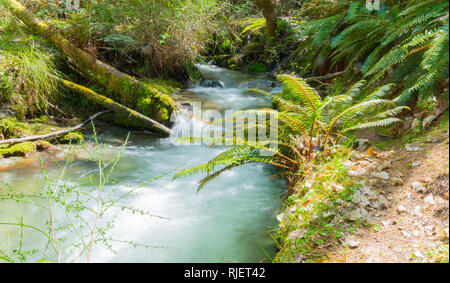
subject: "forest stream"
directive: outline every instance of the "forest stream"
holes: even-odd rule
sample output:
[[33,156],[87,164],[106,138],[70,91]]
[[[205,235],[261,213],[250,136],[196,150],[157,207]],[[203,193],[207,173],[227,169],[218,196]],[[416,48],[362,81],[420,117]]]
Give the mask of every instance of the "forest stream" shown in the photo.
[[[110,191],[122,194],[131,187],[139,186],[155,177],[163,176],[137,189],[134,195],[121,204],[143,210],[164,218],[153,217],[118,209],[110,210],[101,221],[114,221],[110,233],[116,240],[109,249],[98,243],[93,249],[92,262],[258,262],[275,256],[276,246],[268,233],[277,226],[276,216],[281,205],[280,197],[285,183],[277,178],[269,179],[277,170],[265,165],[255,164],[224,173],[219,182],[213,182],[197,194],[196,186],[200,176],[171,180],[177,169],[204,162],[224,150],[224,147],[211,147],[195,145],[179,145],[175,141],[182,128],[201,121],[179,116],[173,126],[174,136],[167,138],[140,132],[132,132],[112,176],[118,183],[108,185]],[[245,93],[246,89],[258,87],[272,90],[273,84],[270,78],[245,74],[208,65],[199,65],[200,69],[206,78],[220,81],[222,86],[210,87],[194,85],[184,91],[187,95],[179,94],[179,103],[185,103],[184,98],[202,103],[203,110],[212,109],[220,111],[271,107],[271,101],[261,96]],[[0,172],[3,190],[10,186],[21,192],[39,191],[45,184],[40,166],[29,166]],[[6,200],[0,207],[0,219],[16,222],[20,214],[24,223],[41,227],[48,219],[48,210]],[[98,122],[98,139],[102,152],[102,160],[111,160],[120,153],[129,130]],[[77,159],[66,168],[60,185],[77,186],[85,179],[98,173],[97,163],[79,154]],[[52,257],[52,251],[45,240],[34,231],[24,234],[23,243],[25,248],[39,248],[28,260],[33,261]],[[17,244],[21,236],[16,227],[0,226],[0,249],[7,249]],[[64,162],[45,163],[48,176],[59,178]],[[161,248],[136,248],[122,241],[132,241],[143,245],[156,246]],[[38,153],[31,158],[48,160],[53,157],[46,153]],[[88,134],[84,147],[94,145],[94,137]],[[94,186],[85,190],[95,197],[96,191]],[[62,210],[59,215],[55,212],[56,218],[65,218]],[[17,158],[1,161],[6,162],[19,162]],[[76,150],[84,145],[75,145],[71,150]],[[97,204],[92,201],[93,211]]]

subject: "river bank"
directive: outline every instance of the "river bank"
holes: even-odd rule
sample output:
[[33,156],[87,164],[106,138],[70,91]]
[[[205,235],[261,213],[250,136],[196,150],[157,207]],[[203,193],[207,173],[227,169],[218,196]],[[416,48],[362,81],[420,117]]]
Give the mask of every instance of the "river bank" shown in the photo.
[[352,263],[435,262],[448,262],[449,251],[448,186],[449,167],[448,160],[448,110],[442,118],[434,123],[430,130],[421,135],[411,134],[392,140],[386,140],[375,134],[371,136],[372,142],[366,144],[367,140],[356,149],[342,149],[340,153],[332,152],[333,157],[312,165],[307,175],[291,188],[285,211],[277,217],[280,221],[278,242],[280,249],[275,259],[276,262],[329,262]]
[[[115,181],[104,188],[108,193],[107,200],[136,187],[141,187],[132,193],[133,197],[124,201],[123,206],[134,209],[125,211],[115,210],[105,215],[100,223],[112,238],[122,240],[111,245],[117,254],[99,243],[93,252],[93,262],[248,262],[270,261],[276,252],[276,246],[268,232],[277,225],[276,216],[280,207],[281,194],[285,187],[282,179],[269,179],[277,172],[269,166],[258,164],[251,165],[236,172],[229,172],[218,182],[211,184],[208,189],[197,194],[195,188],[199,177],[171,181],[176,169],[203,162],[212,156],[222,152],[225,148],[200,145],[185,145],[175,142],[193,124],[202,122],[189,117],[179,116],[173,126],[174,136],[166,138],[146,132],[117,127],[99,120],[94,122],[96,136],[89,125],[84,132],[84,142],[65,145],[57,145],[45,152],[30,153],[25,157],[13,157],[0,159],[6,164],[0,174],[2,182],[2,198],[9,192],[9,188],[17,188],[18,193],[45,194],[46,182],[42,170],[47,171],[49,179],[61,180],[60,188],[78,187],[93,197],[95,185],[88,180],[98,178],[97,155],[107,164],[113,162],[121,154],[112,177]],[[183,103],[201,102],[204,109],[226,110],[230,108],[236,110],[271,106],[271,100],[246,94],[246,90],[259,84],[272,84],[257,77],[208,65],[199,67],[208,76],[222,82],[223,88],[214,88],[195,85],[186,90],[187,94],[179,93],[176,97],[184,98]],[[38,213],[33,206],[19,205],[12,201],[3,201],[0,217],[5,221],[14,221],[15,217],[22,215],[24,223],[39,227],[48,219],[45,208]],[[20,229],[2,226],[1,235],[10,240],[2,242],[13,248],[15,241],[20,240]],[[43,258],[54,260],[54,253],[50,250],[31,255],[26,261],[36,261]],[[25,235],[26,249],[33,249],[33,233]],[[64,227],[69,219],[58,209],[59,224]],[[159,248],[132,248],[126,241]],[[86,201],[88,209],[95,209],[95,203],[90,197]],[[68,160],[63,177],[59,176]],[[115,227],[107,228],[111,220]],[[90,215],[85,221],[93,221]],[[95,151],[99,145],[100,155]]]

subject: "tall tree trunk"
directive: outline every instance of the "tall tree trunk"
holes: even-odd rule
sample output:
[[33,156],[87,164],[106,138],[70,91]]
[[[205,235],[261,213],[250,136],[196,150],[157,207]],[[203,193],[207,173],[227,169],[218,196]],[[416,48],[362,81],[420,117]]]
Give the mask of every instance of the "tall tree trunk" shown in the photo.
[[57,47],[66,55],[68,60],[82,75],[104,87],[108,92],[113,93],[116,98],[120,98],[122,104],[124,104],[132,108],[136,107],[138,99],[144,97],[150,97],[152,112],[149,116],[159,122],[168,124],[171,113],[175,110],[176,104],[171,97],[131,76],[121,72],[113,67],[108,65],[73,45],[50,26],[38,19],[22,5],[18,1],[12,0],[0,0],[3,4],[33,32],[42,36],[52,43]]
[[278,35],[278,18],[277,14],[275,10],[275,7],[271,0],[256,0],[256,4],[261,11],[262,11],[264,16],[266,20],[267,30],[269,38],[273,39],[277,37]]

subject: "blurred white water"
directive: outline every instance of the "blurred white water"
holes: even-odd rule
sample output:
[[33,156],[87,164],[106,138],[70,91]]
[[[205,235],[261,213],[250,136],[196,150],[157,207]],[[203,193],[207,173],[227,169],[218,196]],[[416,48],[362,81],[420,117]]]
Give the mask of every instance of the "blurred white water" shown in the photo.
[[[274,255],[276,248],[268,233],[277,223],[275,218],[280,204],[280,194],[284,187],[282,180],[268,180],[275,172],[273,168],[258,164],[246,166],[225,173],[199,193],[196,192],[196,185],[203,175],[174,180],[172,178],[177,169],[195,166],[212,158],[222,151],[223,147],[209,147],[202,145],[186,145],[176,142],[188,129],[212,127],[197,117],[188,114],[178,115],[173,126],[174,135],[164,140],[151,135],[135,133],[131,135],[113,176],[120,183],[106,187],[105,191],[121,193],[155,177],[170,173],[138,189],[133,197],[126,200],[124,205],[149,211],[153,214],[169,218],[164,219],[118,210],[111,210],[102,220],[102,224],[114,219],[114,225],[110,232],[114,239],[135,242],[153,246],[163,246],[167,248],[136,248],[121,242],[112,243],[115,253],[100,244],[95,245],[92,262],[258,262],[268,255]],[[219,111],[230,109],[236,110],[270,106],[270,100],[246,93],[246,89],[261,82],[264,78],[258,78],[208,65],[199,67],[209,78],[219,80],[224,83],[224,88],[208,88],[193,86],[187,90],[207,105]],[[48,212],[13,202],[2,202],[0,206],[0,221],[12,221],[22,216],[27,224],[39,226],[48,221]],[[0,179],[14,187],[29,190],[38,190],[42,184],[40,171],[18,169],[0,172]],[[104,148],[103,158],[110,158],[119,152],[127,134],[127,130],[110,126],[102,128],[99,139]],[[70,165],[63,182],[75,182],[88,174],[96,172],[96,164],[87,160],[79,160]],[[18,239],[18,229],[0,225],[0,249],[11,247]],[[41,248],[38,234],[31,233],[23,239],[26,246]],[[57,177],[62,169],[56,166],[48,169],[51,176]],[[38,253],[31,259],[35,261],[44,256]],[[261,84],[271,85],[270,81]]]

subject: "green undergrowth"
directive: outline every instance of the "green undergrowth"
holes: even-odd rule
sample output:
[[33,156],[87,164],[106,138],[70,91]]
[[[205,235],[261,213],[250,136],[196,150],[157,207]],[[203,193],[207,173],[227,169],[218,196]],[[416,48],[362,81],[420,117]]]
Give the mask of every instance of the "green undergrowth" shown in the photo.
[[59,98],[59,93],[56,82],[53,76],[57,76],[60,74],[58,69],[61,59],[60,53],[51,46],[44,40],[38,36],[31,34],[21,23],[0,7],[0,104],[6,104],[20,118],[50,113],[49,111]]
[[365,225],[364,219],[350,219],[348,215],[342,211],[351,201],[353,194],[359,187],[347,173],[348,170],[343,163],[350,158],[351,152],[336,152],[331,156],[316,161],[299,173],[304,177],[294,186],[292,194],[288,197],[285,203],[286,208],[284,213],[279,216],[279,229],[274,237],[279,245],[279,251],[274,260],[276,262],[319,262],[325,259],[326,254],[320,251],[327,244],[342,237],[346,234],[354,232],[357,226]]
[[279,63],[291,53],[295,47],[296,41],[293,31],[288,23],[282,20],[278,20],[279,37],[275,40],[270,40],[267,34],[266,27],[266,20],[262,17],[255,18],[253,12],[253,15],[229,21],[229,31],[215,34],[213,42],[209,47],[207,57],[210,57],[216,64],[220,66],[238,70],[242,70],[249,73],[254,73],[267,72],[277,67]]

